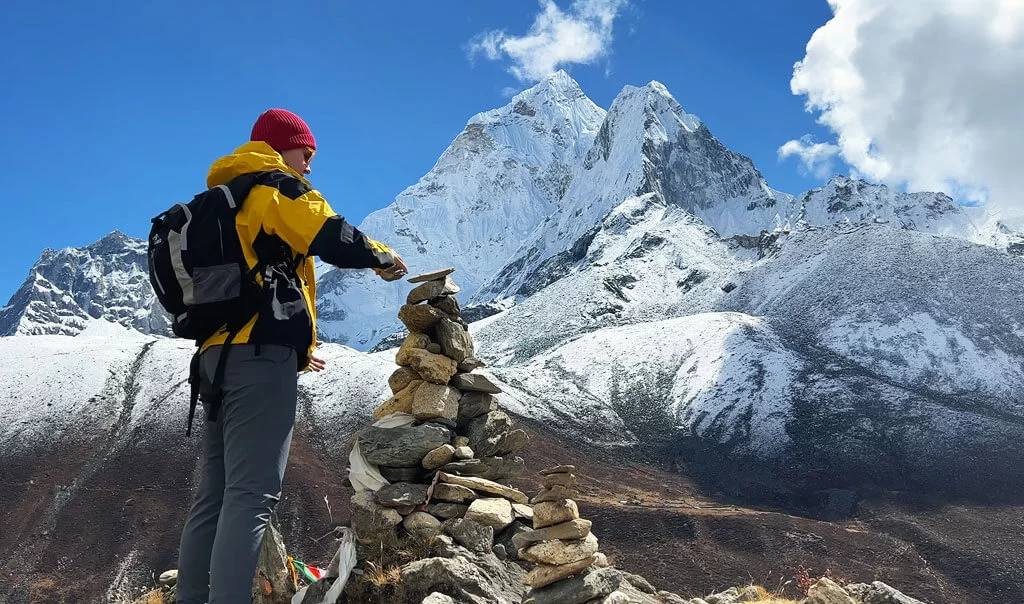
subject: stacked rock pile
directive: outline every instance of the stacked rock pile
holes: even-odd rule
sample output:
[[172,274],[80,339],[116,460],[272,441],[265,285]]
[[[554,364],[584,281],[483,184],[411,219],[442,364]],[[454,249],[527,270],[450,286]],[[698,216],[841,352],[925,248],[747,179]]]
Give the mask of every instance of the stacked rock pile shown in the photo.
[[512,540],[519,559],[538,564],[525,577],[525,583],[531,588],[524,598],[525,603],[546,604],[573,602],[602,602],[620,586],[622,574],[609,567],[606,557],[598,551],[598,541],[592,530],[592,521],[580,518],[578,506],[575,501],[577,480],[574,466],[564,465],[540,471],[544,488],[533,500],[533,530],[519,533]]
[[407,303],[400,308],[399,318],[410,331],[396,354],[397,369],[388,380],[393,395],[374,411],[373,418],[404,417],[410,422],[392,427],[370,426],[357,433],[359,451],[367,463],[376,467],[389,484],[373,492],[359,491],[353,498],[353,526],[361,541],[379,540],[384,532],[395,530],[399,524],[411,534],[428,536],[434,534],[459,532],[452,528],[462,518],[492,529],[492,539],[518,519],[529,519],[532,515],[527,495],[507,485],[508,479],[520,476],[525,468],[523,458],[513,455],[529,442],[525,431],[513,428],[509,416],[498,408],[496,394],[502,392],[486,376],[475,371],[485,365],[475,357],[474,346],[455,294],[461,291],[451,278],[452,268],[412,277],[408,281],[420,284],[408,294]]

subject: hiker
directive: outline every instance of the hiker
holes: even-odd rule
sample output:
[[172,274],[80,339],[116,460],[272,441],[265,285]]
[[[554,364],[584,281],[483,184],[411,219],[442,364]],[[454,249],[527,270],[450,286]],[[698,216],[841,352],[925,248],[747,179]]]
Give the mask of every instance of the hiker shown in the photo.
[[383,244],[369,238],[340,217],[306,179],[317,145],[308,125],[297,114],[273,108],[260,115],[252,129],[250,141],[212,164],[207,179],[208,187],[223,185],[244,174],[263,173],[244,199],[235,220],[235,227],[248,267],[259,269],[260,291],[253,298],[255,316],[229,333],[227,325],[204,341],[196,358],[199,392],[207,415],[202,456],[202,478],[180,540],[177,598],[178,604],[236,604],[249,602],[264,530],[281,495],[296,411],[298,371],[322,371],[325,362],[317,357],[314,256],[340,268],[371,268],[386,282],[401,278],[408,270],[400,256]]

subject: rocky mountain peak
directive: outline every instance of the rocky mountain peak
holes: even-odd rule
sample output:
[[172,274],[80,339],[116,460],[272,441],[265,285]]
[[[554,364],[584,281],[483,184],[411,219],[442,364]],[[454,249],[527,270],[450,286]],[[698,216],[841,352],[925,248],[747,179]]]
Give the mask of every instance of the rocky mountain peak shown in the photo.
[[875,184],[837,174],[824,185],[802,194],[798,200],[800,222],[812,225],[839,224],[888,224],[894,227],[977,240],[979,231],[974,218],[969,211],[942,192],[926,192],[908,193],[899,191],[882,184]]
[[145,241],[133,238],[115,230],[92,244],[78,248],[69,247],[58,250],[45,249],[30,271],[27,279],[0,312],[0,335],[56,334],[77,335],[93,320],[106,320],[147,333],[170,334],[169,323],[154,296],[149,281]]

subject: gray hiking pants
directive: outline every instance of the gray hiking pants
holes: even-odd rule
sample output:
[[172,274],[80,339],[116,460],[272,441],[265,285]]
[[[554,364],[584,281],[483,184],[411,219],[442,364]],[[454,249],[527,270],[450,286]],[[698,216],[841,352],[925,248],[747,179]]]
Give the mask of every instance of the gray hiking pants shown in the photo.
[[[280,497],[295,418],[297,393],[296,353],[290,346],[238,344],[229,349],[223,379],[223,396],[216,421],[205,423],[201,481],[181,537],[177,594],[178,604],[248,604],[265,527]],[[200,360],[201,395],[209,391],[223,346],[215,346],[203,353]],[[208,396],[204,396],[204,413],[209,411]]]

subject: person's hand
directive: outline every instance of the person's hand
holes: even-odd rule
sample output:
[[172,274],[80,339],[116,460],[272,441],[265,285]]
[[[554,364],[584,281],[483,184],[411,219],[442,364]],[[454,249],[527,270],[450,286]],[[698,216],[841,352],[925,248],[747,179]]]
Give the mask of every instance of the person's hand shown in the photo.
[[[322,359],[312,354],[311,354],[308,368],[312,371],[317,372],[322,371],[325,367],[325,361]],[[323,344],[323,341],[316,341],[315,348]]]
[[408,268],[401,257],[396,253],[393,252],[393,257],[395,262],[393,266],[387,269],[380,270],[377,274],[384,280],[390,282],[400,279],[408,273]]

